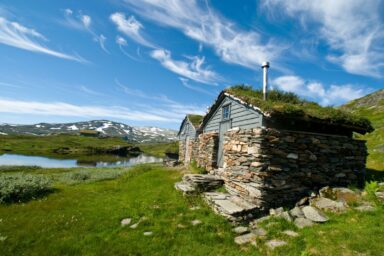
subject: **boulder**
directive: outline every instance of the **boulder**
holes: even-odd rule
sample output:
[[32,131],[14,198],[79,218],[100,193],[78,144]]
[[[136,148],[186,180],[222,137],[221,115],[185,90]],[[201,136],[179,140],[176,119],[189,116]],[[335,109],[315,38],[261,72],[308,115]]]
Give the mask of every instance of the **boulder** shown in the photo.
[[303,212],[302,212],[301,208],[297,207],[294,207],[294,208],[290,210],[290,215],[294,217],[295,218],[303,218],[305,217]]
[[344,202],[348,204],[349,203],[355,202],[359,200],[360,199],[360,195],[352,190],[347,188],[341,187],[332,188],[328,186],[326,186],[319,190],[320,197],[327,198],[333,200]]
[[384,192],[375,192],[376,197],[381,201],[383,201],[384,203]]
[[261,228],[255,228],[257,229],[253,229],[251,232],[258,237],[263,237],[267,235],[267,231],[265,229]]
[[301,229],[305,227],[309,227],[314,225],[314,224],[311,220],[304,218],[300,217],[295,219],[294,223],[297,227]]
[[319,198],[318,198],[311,200],[311,205],[321,210],[334,212],[337,213],[344,212],[348,209],[347,208],[343,202],[338,202],[327,198],[321,197]]
[[274,209],[270,209],[269,211],[270,215],[274,216],[279,215],[284,212],[284,211],[283,207],[281,207]]
[[323,213],[319,210],[311,206],[304,206],[302,210],[304,214],[305,218],[306,218],[314,222],[325,222],[329,220],[329,218]]
[[354,208],[354,209],[361,212],[366,212],[375,210],[375,208],[373,206],[369,205],[362,205],[360,206]]

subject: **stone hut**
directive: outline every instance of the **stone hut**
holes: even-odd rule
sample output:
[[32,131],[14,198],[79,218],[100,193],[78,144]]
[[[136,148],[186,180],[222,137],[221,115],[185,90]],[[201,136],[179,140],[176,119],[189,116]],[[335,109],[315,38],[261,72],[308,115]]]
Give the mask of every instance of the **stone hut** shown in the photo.
[[185,164],[189,164],[191,160],[197,158],[197,147],[198,145],[197,140],[199,132],[199,127],[202,120],[204,116],[193,114],[188,114],[183,120],[178,133],[179,143],[179,157]]
[[[364,141],[353,139],[353,133],[365,134],[374,130],[367,119],[356,117],[331,107],[322,107],[315,103],[303,100],[291,93],[285,93],[277,91],[270,91],[268,101],[262,101],[263,93],[246,86],[237,86],[222,91],[204,118],[199,128],[200,134],[195,142],[197,150],[192,157],[198,164],[217,176],[224,180],[225,188],[230,194],[238,196],[255,205],[261,210],[287,205],[295,202],[312,191],[327,185],[332,186],[344,186],[357,183],[364,178],[367,151]],[[186,158],[180,153],[180,161],[189,162],[191,158]]]

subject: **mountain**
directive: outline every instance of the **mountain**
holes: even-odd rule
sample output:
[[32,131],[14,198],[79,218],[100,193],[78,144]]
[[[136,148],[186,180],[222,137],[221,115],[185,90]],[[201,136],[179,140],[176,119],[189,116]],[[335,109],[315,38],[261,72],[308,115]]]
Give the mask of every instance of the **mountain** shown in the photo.
[[361,98],[349,102],[341,107],[343,109],[353,113],[357,115],[362,116],[367,118],[371,121],[375,131],[372,132],[363,136],[358,136],[359,138],[366,139],[369,153],[367,167],[378,170],[384,170],[384,89],[380,90],[375,92]]
[[78,134],[82,130],[97,130],[101,135],[119,137],[124,137],[127,141],[137,143],[167,142],[176,140],[177,133],[175,130],[152,127],[134,127],[121,123],[105,120],[95,120],[91,121],[70,123],[40,123],[32,125],[22,125],[4,124],[0,125],[0,135],[15,135],[19,134],[30,135],[37,135],[42,136],[46,135],[63,133]]

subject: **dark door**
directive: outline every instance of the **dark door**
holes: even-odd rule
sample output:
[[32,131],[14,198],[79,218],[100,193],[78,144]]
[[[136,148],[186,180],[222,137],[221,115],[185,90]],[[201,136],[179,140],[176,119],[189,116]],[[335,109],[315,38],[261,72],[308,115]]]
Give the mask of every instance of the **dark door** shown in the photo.
[[231,129],[231,120],[225,120],[227,121],[223,121],[220,123],[219,132],[219,141],[217,159],[217,163],[218,167],[223,167],[224,160],[223,155],[224,136],[225,132]]

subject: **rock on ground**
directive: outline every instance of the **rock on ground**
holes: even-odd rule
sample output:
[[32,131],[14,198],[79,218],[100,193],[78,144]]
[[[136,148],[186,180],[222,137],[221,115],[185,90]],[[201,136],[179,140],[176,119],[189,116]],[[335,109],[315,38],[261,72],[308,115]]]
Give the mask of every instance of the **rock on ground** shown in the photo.
[[129,225],[131,223],[132,219],[130,218],[125,218],[121,220],[121,224],[122,226]]
[[329,218],[323,213],[319,210],[311,206],[304,206],[302,210],[306,218],[314,222],[325,222],[329,220]]
[[198,225],[202,223],[202,221],[198,220],[195,220],[191,221],[191,222],[193,226],[194,226]]
[[248,243],[252,243],[256,244],[256,235],[252,233],[248,233],[240,236],[234,237],[236,238],[234,240],[236,244],[241,245]]
[[321,197],[319,198],[314,199],[311,201],[311,205],[321,210],[334,212],[337,213],[344,212],[348,209],[347,208],[343,202],[339,202],[326,198]]
[[376,210],[375,209],[373,206],[369,205],[362,205],[354,208],[354,209],[358,210],[356,211],[364,212]]
[[293,216],[295,218],[303,218],[305,217],[303,212],[302,212],[301,208],[300,208],[296,206],[297,207],[295,207],[289,211],[292,217]]
[[296,237],[300,235],[296,232],[291,230],[286,230],[282,232],[282,233],[287,235],[291,237]]
[[251,232],[256,236],[259,237],[263,237],[267,235],[267,231],[265,229],[261,228],[256,228],[255,230],[254,228]]
[[287,244],[287,242],[280,240],[271,240],[266,242],[266,246],[267,246],[271,249],[275,249],[277,247],[283,246]]
[[309,227],[314,225],[314,224],[311,220],[304,218],[303,218],[300,217],[295,219],[294,223],[297,227],[301,229],[305,227]]
[[148,231],[143,233],[145,237],[146,236],[150,236],[154,233],[150,231]]
[[240,235],[248,232],[249,231],[248,227],[240,226],[237,227],[232,230],[237,234],[241,234]]

